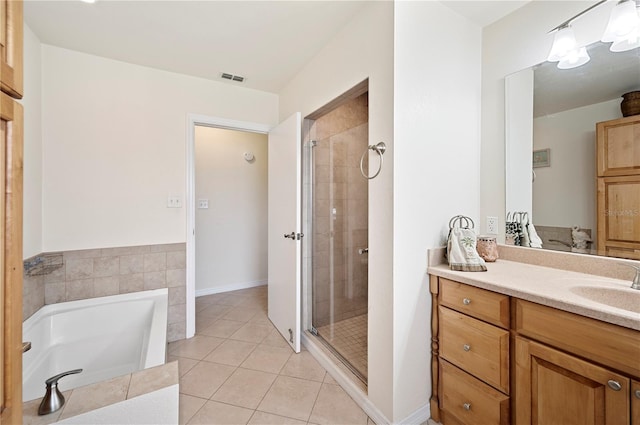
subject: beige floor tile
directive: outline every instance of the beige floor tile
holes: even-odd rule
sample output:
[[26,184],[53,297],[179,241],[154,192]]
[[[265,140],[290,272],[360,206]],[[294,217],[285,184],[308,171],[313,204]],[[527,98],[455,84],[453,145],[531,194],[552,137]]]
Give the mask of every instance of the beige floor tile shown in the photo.
[[196,425],[200,424],[205,425],[225,425],[246,424],[253,414],[253,410],[243,408],[213,401],[208,401],[193,417],[188,423],[190,425]]
[[208,327],[198,332],[199,334],[223,338],[227,338],[230,336],[243,326],[244,326],[245,322],[243,321],[236,321],[223,319],[219,319],[214,322]]
[[239,295],[232,294],[228,295],[223,299],[217,302],[218,304],[223,305],[232,306],[236,306],[242,303],[245,299],[244,297],[240,295]]
[[356,424],[367,425],[368,417],[363,411],[340,386],[329,384],[322,384],[322,387],[318,395],[317,400],[313,408],[309,421],[320,424],[334,424],[338,423],[346,425]]
[[290,357],[285,365],[280,372],[279,374],[294,377],[321,382],[323,382],[326,372],[324,368],[318,363],[308,351],[304,351],[299,353],[293,353]]
[[272,331],[273,327],[254,323],[246,323],[244,326],[237,330],[234,334],[229,337],[230,339],[239,340],[247,342],[258,343],[262,342]]
[[258,408],[260,411],[293,418],[304,421],[308,420],[321,385],[320,383],[291,377],[279,376],[265,396]]
[[255,411],[249,422],[250,425],[305,425],[306,422],[294,419],[259,411]]
[[266,309],[266,307],[264,311],[260,311],[253,316],[250,320],[251,323],[255,323],[272,326],[272,324],[269,318]]
[[279,332],[279,331],[272,326],[272,330],[262,342],[262,344],[271,346],[284,348],[286,347],[290,347],[289,343],[285,339]]
[[191,395],[197,397],[209,399],[228,378],[236,368],[230,366],[206,362],[200,362],[195,366],[180,379],[180,393]]
[[369,417],[367,421],[367,425],[378,425]]
[[227,305],[217,304],[212,304],[208,306],[197,312],[197,316],[202,317],[219,318],[228,312],[232,307]]
[[196,313],[196,324],[195,328],[196,334],[198,334],[203,330],[210,326],[217,320],[218,320],[218,317],[201,316],[199,313]]
[[248,322],[252,317],[261,312],[260,310],[251,308],[241,307],[234,307],[226,312],[222,317],[222,319],[235,321]]
[[264,345],[260,345],[254,349],[254,350],[240,366],[244,368],[278,374],[293,352],[290,348],[271,347]]
[[204,359],[206,361],[230,365],[233,366],[239,366],[257,346],[257,344],[240,341],[231,340],[227,340],[219,346]]
[[236,306],[238,307],[249,308],[253,308],[258,309],[265,312],[267,311],[267,301],[266,297],[248,297]]
[[195,414],[208,400],[183,394],[179,394],[179,424],[182,425],[187,423]]
[[330,384],[339,385],[337,381],[328,373],[327,372],[324,379],[324,383]]
[[238,368],[215,393],[211,399],[217,401],[252,409],[256,408],[275,380],[278,375],[252,370]]
[[197,335],[192,338],[178,341],[180,343],[173,346],[169,351],[169,355],[189,358],[197,360],[201,360],[205,357],[224,341],[224,339],[201,335]]
[[199,361],[192,359],[170,355],[167,355],[167,361],[169,362],[177,360],[178,361],[179,375],[181,377],[194,367]]

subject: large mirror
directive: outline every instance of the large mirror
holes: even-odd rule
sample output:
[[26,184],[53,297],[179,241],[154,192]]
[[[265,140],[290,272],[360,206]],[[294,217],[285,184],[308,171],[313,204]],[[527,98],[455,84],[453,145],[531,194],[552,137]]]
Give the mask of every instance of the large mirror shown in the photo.
[[[640,49],[617,53],[609,52],[609,44],[597,42],[587,47],[591,60],[583,66],[566,70],[557,69],[556,63],[545,62],[507,77],[505,89],[506,129],[506,214],[522,211],[527,213],[542,241],[542,248],[591,254],[640,259],[640,250],[622,251],[598,249],[597,201],[598,185],[596,166],[596,123],[623,118],[620,105],[624,93],[640,90]],[[634,188],[628,188],[624,210],[616,212],[620,217],[615,217],[625,232],[640,234],[640,184]],[[635,155],[640,155],[640,143],[639,124],[632,143],[635,147]],[[576,241],[587,240],[585,244],[576,246]],[[636,188],[639,195],[633,195]]]

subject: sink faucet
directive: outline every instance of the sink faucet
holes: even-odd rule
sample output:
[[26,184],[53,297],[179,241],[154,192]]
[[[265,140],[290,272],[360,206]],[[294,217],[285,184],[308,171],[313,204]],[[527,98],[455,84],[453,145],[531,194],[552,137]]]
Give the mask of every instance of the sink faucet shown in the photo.
[[637,271],[635,277],[632,282],[631,288],[636,290],[640,290],[640,267],[626,263],[622,263],[625,265],[633,268]]

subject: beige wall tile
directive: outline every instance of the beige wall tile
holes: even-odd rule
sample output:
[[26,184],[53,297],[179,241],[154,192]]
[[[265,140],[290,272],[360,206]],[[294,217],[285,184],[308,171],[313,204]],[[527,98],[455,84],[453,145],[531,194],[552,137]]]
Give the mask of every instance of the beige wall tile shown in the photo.
[[167,270],[166,273],[167,287],[186,286],[186,269],[178,269],[174,270]]
[[178,286],[176,287],[172,287],[168,288],[168,299],[169,305],[183,304],[186,303],[186,288],[183,286]]
[[186,269],[186,253],[182,250],[180,251],[166,252],[166,269]]
[[119,247],[109,248],[105,248],[101,250],[101,256],[121,256],[138,254],[142,254],[150,252],[150,248],[147,244],[142,246]]
[[150,253],[151,252],[161,252],[182,251],[186,251],[186,243],[177,243],[173,244],[165,244],[153,245],[149,246]]
[[136,274],[121,275],[119,278],[119,290],[121,294],[134,292],[138,292],[144,290],[144,277],[143,273],[134,273]]
[[64,282],[66,277],[66,268],[64,264],[63,265],[63,266],[59,268],[48,274],[44,275],[44,282],[47,283],[53,283]]
[[174,361],[166,364],[136,372],[131,375],[131,379],[127,397],[129,399],[140,395],[145,394],[170,386],[175,385],[179,383],[179,375],[178,362]]
[[93,277],[93,259],[89,258],[78,258],[76,259],[70,259],[65,261],[66,267],[66,281],[85,279]]
[[109,276],[105,277],[98,277],[94,279],[94,296],[97,297],[115,295],[119,294],[119,276]]
[[112,256],[110,257],[101,257],[93,259],[93,269],[94,277],[99,277],[116,276],[121,273],[119,273],[119,257]]
[[65,251],[63,253],[64,263],[71,259],[85,259],[97,257],[101,256],[101,249],[89,249],[87,250]]
[[120,256],[120,274],[125,274],[123,275],[138,273],[142,273],[144,270],[144,254],[136,254],[134,255],[126,255]]
[[181,304],[177,305],[172,305],[168,307],[168,324],[178,323],[184,321],[186,316],[186,304]]
[[151,272],[162,271],[166,270],[166,252],[160,252],[158,253],[152,253],[144,254],[143,260],[144,264],[144,272]]
[[181,340],[186,337],[186,321],[171,324],[168,324],[167,330],[167,341],[169,342]]
[[49,283],[45,284],[45,304],[52,304],[66,301],[66,286],[65,282],[60,282],[58,283]]
[[94,279],[83,279],[81,280],[74,280],[66,282],[66,301],[71,301],[85,299],[94,297],[94,287],[93,289]]
[[158,289],[167,287],[166,278],[166,271],[154,271],[152,272],[145,272],[143,277],[144,281],[144,289],[149,290]]

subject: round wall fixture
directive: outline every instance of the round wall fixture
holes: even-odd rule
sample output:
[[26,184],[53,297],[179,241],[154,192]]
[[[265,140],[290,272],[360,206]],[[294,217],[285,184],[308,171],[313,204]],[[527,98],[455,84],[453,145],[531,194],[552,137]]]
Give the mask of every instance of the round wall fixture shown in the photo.
[[244,154],[244,158],[247,162],[251,162],[252,161],[255,159],[254,154],[250,152],[245,152]]

